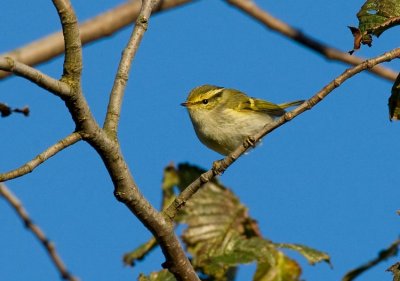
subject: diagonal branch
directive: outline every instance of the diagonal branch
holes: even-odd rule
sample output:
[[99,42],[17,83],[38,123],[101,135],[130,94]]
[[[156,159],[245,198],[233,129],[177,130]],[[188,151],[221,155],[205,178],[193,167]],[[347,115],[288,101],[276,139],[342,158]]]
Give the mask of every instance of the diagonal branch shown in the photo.
[[348,272],[342,279],[342,281],[351,281],[355,279],[360,275],[366,271],[372,268],[380,263],[385,261],[388,259],[397,255],[399,251],[400,244],[400,240],[398,239],[392,243],[389,247],[380,251],[377,257],[354,269]]
[[71,281],[78,281],[78,279],[69,272],[61,258],[57,252],[54,243],[47,238],[45,234],[39,226],[33,223],[27,212],[24,208],[21,202],[4,184],[0,182],[0,194],[14,209],[23,222],[27,229],[29,229],[39,242],[40,242],[47,252],[51,260],[63,279]]
[[77,132],[74,132],[47,149],[43,152],[38,155],[33,159],[20,167],[11,171],[1,174],[0,175],[0,182],[5,181],[19,177],[20,177],[33,171],[37,167],[48,159],[69,146],[74,144],[82,139],[81,135]]
[[5,70],[3,71],[11,72],[28,80],[32,82],[40,87],[45,89],[51,92],[56,95],[61,97],[66,96],[70,94],[70,87],[65,83],[59,81],[29,66],[19,62],[14,59],[10,57],[0,57],[0,70]]
[[171,204],[164,211],[165,215],[171,219],[173,219],[177,213],[184,205],[189,198],[196,193],[198,189],[217,175],[222,173],[232,164],[246,151],[263,137],[279,127],[290,121],[302,113],[312,108],[321,101],[336,88],[350,78],[363,71],[368,70],[383,62],[387,62],[400,57],[400,48],[396,48],[379,56],[365,61],[353,67],[346,70],[308,100],[296,108],[292,111],[286,113],[281,117],[273,122],[264,126],[260,132],[252,136],[228,156],[214,164],[213,168],[204,173],[181,192]]
[[[267,12],[258,7],[252,0],[227,0],[228,3],[234,6],[253,18],[257,20],[268,28],[279,33],[284,36],[320,54],[328,59],[345,63],[351,65],[359,65],[365,59],[350,55],[346,52],[343,52],[337,49],[324,44],[316,40],[267,13]],[[381,66],[378,66],[368,70],[369,71],[390,81],[395,81],[398,74],[391,70]]]
[[[84,45],[99,39],[109,36],[135,21],[140,11],[141,5],[141,1],[128,1],[110,10],[88,20],[80,25],[81,40]],[[9,52],[3,54],[0,56],[9,56],[22,63],[33,66],[51,59],[63,53],[64,51],[64,44],[62,32],[57,32],[43,38]],[[168,10],[187,3],[193,2],[193,0],[164,0],[152,10],[157,13]],[[0,71],[0,79],[7,77],[9,73]]]
[[140,44],[148,26],[148,21],[152,10],[153,2],[151,1],[143,1],[141,11],[136,21],[136,23],[128,42],[123,52],[116,75],[110,97],[104,124],[104,129],[115,137],[117,136],[118,124],[120,117],[122,103],[125,90],[128,79],[131,66]]

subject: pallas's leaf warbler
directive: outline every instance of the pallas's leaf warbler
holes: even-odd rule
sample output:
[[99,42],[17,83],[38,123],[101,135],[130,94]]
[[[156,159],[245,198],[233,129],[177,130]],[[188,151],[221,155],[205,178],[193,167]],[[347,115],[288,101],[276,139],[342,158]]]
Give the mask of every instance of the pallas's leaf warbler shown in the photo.
[[223,155],[227,155],[231,153],[249,137],[260,131],[262,127],[271,122],[277,117],[282,116],[285,112],[285,108],[302,104],[302,100],[280,104],[276,104],[260,99],[250,97],[243,93],[237,90],[211,85],[204,85],[194,88],[189,94],[186,101],[181,104],[187,108],[194,128],[197,135],[201,142],[209,148]]

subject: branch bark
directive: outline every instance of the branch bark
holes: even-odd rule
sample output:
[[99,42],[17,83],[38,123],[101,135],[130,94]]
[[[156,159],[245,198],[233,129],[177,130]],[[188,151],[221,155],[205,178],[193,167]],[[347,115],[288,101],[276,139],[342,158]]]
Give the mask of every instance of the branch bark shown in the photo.
[[[90,144],[98,153],[102,159],[114,184],[114,193],[117,199],[125,204],[153,234],[159,243],[166,258],[164,266],[170,270],[178,280],[200,280],[190,263],[174,231],[173,222],[169,220],[159,212],[144,198],[136,184],[121,151],[119,143],[115,134],[110,134],[107,130],[101,129],[95,120],[84,97],[80,86],[81,66],[81,50],[79,32],[76,17],[69,1],[65,0],[53,0],[59,14],[65,39],[65,56],[63,81],[71,86],[71,94],[63,98],[76,125],[76,130],[79,131],[84,140]],[[122,75],[128,75],[132,58],[143,35],[144,31],[143,26],[135,28],[132,37],[139,41],[131,46],[132,49],[125,52],[121,63]],[[141,24],[148,21],[152,10],[152,5],[158,1],[142,0],[143,6],[139,18]],[[121,86],[113,92],[115,100],[112,106],[114,114],[119,114],[120,105],[125,87]],[[123,84],[127,81],[123,80],[115,82]],[[114,126],[119,122],[116,118]]]

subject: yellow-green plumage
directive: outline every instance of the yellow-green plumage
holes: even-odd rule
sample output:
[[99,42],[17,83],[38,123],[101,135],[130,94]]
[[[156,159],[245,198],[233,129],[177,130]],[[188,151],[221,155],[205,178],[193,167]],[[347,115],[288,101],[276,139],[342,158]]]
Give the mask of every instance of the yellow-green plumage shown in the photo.
[[237,90],[210,85],[203,85],[192,90],[187,99],[182,105],[187,107],[191,120],[197,135],[201,142],[211,149],[221,154],[226,155],[230,153],[243,143],[246,138],[261,130],[262,127],[273,121],[275,117],[282,116],[285,112],[285,108],[301,104],[304,101],[295,101],[278,105],[264,100],[249,97],[245,94]]

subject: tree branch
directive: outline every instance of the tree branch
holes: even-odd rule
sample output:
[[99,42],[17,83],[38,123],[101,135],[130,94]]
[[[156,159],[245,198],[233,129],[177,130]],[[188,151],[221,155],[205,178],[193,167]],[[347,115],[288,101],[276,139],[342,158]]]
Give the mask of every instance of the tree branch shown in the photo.
[[292,111],[286,113],[281,117],[273,122],[268,124],[258,133],[248,138],[245,142],[229,155],[223,159],[213,164],[213,168],[204,173],[181,192],[171,204],[164,211],[165,215],[172,220],[180,209],[181,209],[189,198],[196,193],[198,189],[217,175],[222,173],[232,164],[246,151],[255,144],[263,137],[279,127],[290,121],[302,113],[312,108],[321,101],[336,88],[338,87],[348,79],[365,70],[368,70],[383,62],[387,62],[400,57],[400,48],[396,48],[379,56],[365,61],[351,68],[349,68],[309,99]]
[[[137,52],[139,46],[146,31],[148,26],[148,22],[152,9],[152,1],[143,1],[142,7],[139,15],[126,47],[123,52],[116,75],[110,97],[105,120],[103,128],[113,136],[116,137],[117,135],[118,126],[123,98],[132,62]],[[160,1],[154,1],[158,3]]]
[[[335,48],[330,47],[316,40],[267,13],[267,12],[258,7],[252,0],[227,0],[228,3],[242,11],[251,17],[257,20],[268,28],[279,33],[284,36],[320,54],[328,59],[345,63],[351,65],[359,65],[365,59],[350,55],[346,52],[343,52]],[[374,74],[390,81],[395,81],[398,74],[391,70],[381,66],[378,66],[368,70],[369,71]]]
[[[87,142],[95,149],[102,159],[113,182],[115,188],[114,193],[117,199],[125,204],[131,211],[152,233],[159,243],[163,251],[166,261],[163,266],[171,271],[178,281],[183,280],[200,280],[189,261],[177,237],[174,232],[174,227],[173,222],[168,220],[159,212],[144,198],[136,184],[121,151],[117,137],[103,129],[101,129],[91,113],[88,105],[82,93],[80,82],[81,52],[76,48],[80,49],[78,27],[76,17],[68,0],[52,0],[57,8],[63,28],[66,44],[66,53],[63,80],[71,85],[72,94],[64,99],[64,100],[76,125],[76,130],[79,131],[83,139]],[[142,24],[147,21],[150,15],[152,7],[152,3],[158,3],[154,0],[142,0],[143,6],[139,20]],[[122,73],[127,75],[131,62],[128,55],[122,65],[128,69],[124,69]],[[122,87],[117,90],[121,100],[124,87]]]
[[62,80],[66,81],[80,87],[80,82],[82,67],[82,48],[80,38],[79,28],[77,19],[73,9],[70,2],[66,0],[53,0],[53,3],[56,9],[59,16],[61,22],[64,41],[65,54],[63,67],[63,76]]
[[47,252],[51,260],[63,279],[71,281],[78,281],[78,279],[71,274],[67,269],[64,263],[59,255],[56,250],[54,243],[47,238],[45,234],[38,225],[34,224],[32,220],[29,216],[27,212],[24,208],[21,202],[4,184],[0,182],[0,194],[14,209],[17,214],[21,219],[27,229],[31,231],[38,241],[40,242]]
[[[141,1],[127,1],[127,2],[116,7],[108,11],[90,19],[80,25],[81,40],[84,45],[99,39],[109,36],[135,21],[140,11],[141,5]],[[63,53],[64,51],[64,44],[62,32],[57,32],[48,36],[9,52],[0,55],[4,57],[11,57],[16,60],[27,65],[33,66],[51,59]],[[192,0],[163,0],[153,9],[156,13],[168,10],[178,6],[192,2]],[[7,77],[10,73],[0,71],[0,79]]]
[[70,94],[70,88],[67,84],[57,80],[29,66],[19,62],[14,59],[10,57],[0,57],[0,70],[11,72],[28,80],[32,82],[40,87],[49,91],[56,95],[61,97],[66,96]]
[[387,260],[388,259],[397,255],[399,251],[400,241],[398,238],[397,240],[392,243],[389,247],[380,251],[377,257],[358,267],[350,271],[343,277],[342,281],[351,281],[357,278],[359,275],[375,266],[380,263]]
[[74,132],[47,149],[43,152],[38,155],[33,159],[20,167],[11,171],[1,174],[0,175],[0,182],[5,181],[19,177],[20,177],[31,172],[38,166],[56,154],[69,146],[74,144],[82,139],[80,133]]

